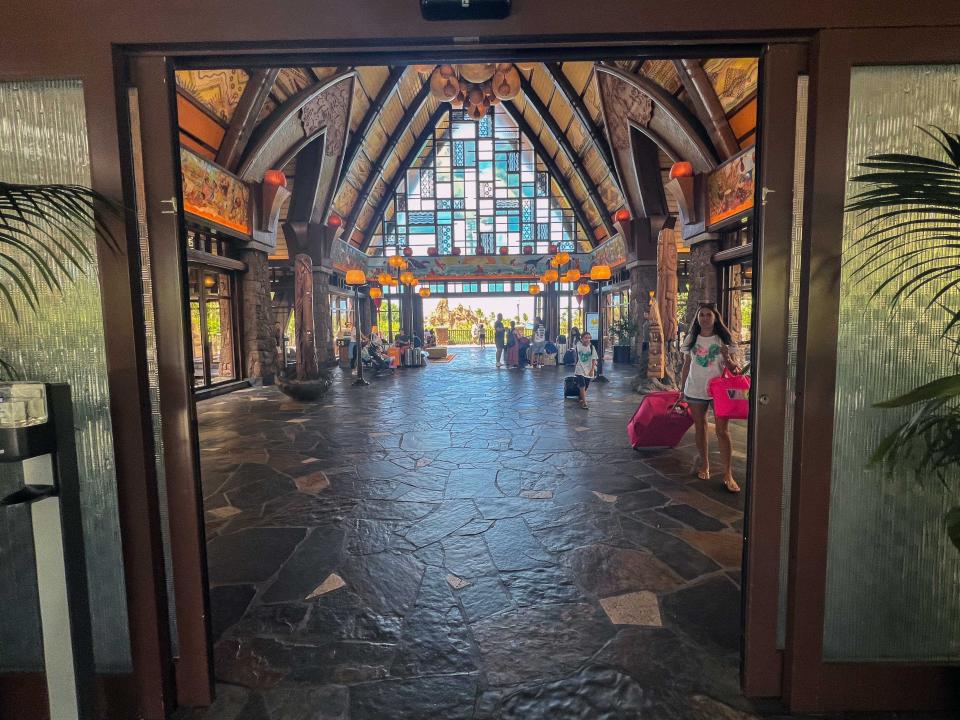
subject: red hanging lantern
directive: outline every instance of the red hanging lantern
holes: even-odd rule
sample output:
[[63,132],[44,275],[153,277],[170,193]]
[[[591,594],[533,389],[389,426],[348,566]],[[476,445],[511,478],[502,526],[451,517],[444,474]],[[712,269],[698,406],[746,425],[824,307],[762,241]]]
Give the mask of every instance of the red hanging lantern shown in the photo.
[[342,226],[343,220],[341,216],[336,213],[331,213],[327,219],[327,223],[329,227],[336,228]]
[[372,300],[375,310],[379,311],[382,302],[382,298],[373,298]]
[[533,246],[529,245],[528,245],[523,248],[522,253],[528,255],[533,254]]
[[559,250],[559,249],[558,245],[554,244],[550,244],[548,248],[548,252],[551,254],[556,254]]
[[499,247],[499,251],[500,255],[507,255],[509,250],[508,247],[504,246],[500,248]]
[[484,255],[485,253],[484,246],[483,248],[482,244],[478,244],[476,248],[476,254],[479,255]]
[[462,252],[460,247],[453,247],[452,250],[452,254],[456,256],[459,256]]
[[693,177],[694,173],[694,169],[691,163],[687,161],[675,162],[671,167],[669,175],[670,179],[674,179],[684,177]]
[[403,255],[407,257],[409,257],[413,255],[413,251],[412,247],[408,246],[403,249]]
[[427,254],[430,256],[435,256],[439,253],[436,247],[429,247],[427,250]]

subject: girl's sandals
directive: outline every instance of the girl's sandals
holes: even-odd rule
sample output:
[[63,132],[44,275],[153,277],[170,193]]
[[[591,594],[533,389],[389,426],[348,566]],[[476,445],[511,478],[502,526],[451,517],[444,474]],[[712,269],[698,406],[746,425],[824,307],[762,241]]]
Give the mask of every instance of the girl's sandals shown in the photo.
[[589,407],[587,402],[585,401],[580,401],[580,407],[584,409],[588,409]]
[[728,492],[736,494],[741,492],[741,488],[737,483],[732,477],[728,477],[724,479],[724,487]]
[[710,479],[710,470],[699,470],[694,473],[699,480],[706,481]]

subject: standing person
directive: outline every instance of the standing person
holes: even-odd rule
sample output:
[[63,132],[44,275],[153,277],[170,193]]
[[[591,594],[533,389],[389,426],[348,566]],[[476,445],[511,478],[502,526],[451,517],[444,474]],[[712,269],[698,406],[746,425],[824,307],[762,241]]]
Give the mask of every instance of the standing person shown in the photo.
[[478,336],[480,348],[485,350],[486,344],[486,331],[485,324],[481,323],[479,327],[479,332]]
[[519,343],[518,330],[515,321],[510,321],[510,327],[505,339],[506,345],[506,356],[505,363],[508,368],[519,367]]
[[532,346],[531,344],[532,367],[536,369],[541,369],[543,365],[543,358],[545,351],[546,339],[546,327],[540,317],[535,317],[534,324]]
[[502,313],[498,313],[496,319],[494,326],[494,336],[496,351],[496,366],[497,368],[501,367],[501,361],[505,347],[506,336],[506,331],[504,326]]
[[591,381],[595,377],[598,361],[597,351],[591,342],[592,338],[589,332],[584,332],[580,337],[580,341],[576,347],[577,359],[574,373],[578,387],[581,407],[587,410],[588,406],[586,398],[587,390]]
[[[702,303],[698,307],[696,316],[681,347],[684,359],[681,377],[681,386],[695,424],[696,442],[699,455],[699,468],[695,475],[702,480],[710,480],[709,451],[706,424],[707,411],[711,403],[708,385],[710,380],[723,374],[724,367],[739,373],[739,368],[734,359],[737,348],[714,303]],[[723,483],[728,492],[737,493],[741,490],[732,474],[731,467],[732,450],[727,418],[715,418],[715,429],[720,451],[723,468]]]

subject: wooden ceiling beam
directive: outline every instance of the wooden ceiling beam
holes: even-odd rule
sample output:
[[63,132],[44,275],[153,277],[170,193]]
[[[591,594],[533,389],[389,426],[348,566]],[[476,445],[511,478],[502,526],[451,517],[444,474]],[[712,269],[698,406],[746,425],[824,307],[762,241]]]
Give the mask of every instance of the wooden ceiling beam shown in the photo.
[[724,159],[731,157],[739,152],[740,148],[715,89],[706,73],[700,60],[673,60],[674,66],[693,105],[698,118],[707,130],[718,151]]
[[372,102],[357,128],[355,132],[351,133],[338,182],[338,189],[351,168],[356,157],[363,143],[364,137],[373,123],[379,116],[386,102],[398,85],[406,68],[402,66],[391,67],[388,77]]
[[515,121],[521,133],[527,136],[533,146],[536,153],[543,161],[551,175],[557,183],[570,204],[577,219],[586,234],[591,245],[596,245],[596,239],[593,233],[593,229],[581,205],[574,194],[566,178],[560,171],[554,160],[549,154],[546,149],[521,112],[512,101],[503,101],[502,105]]
[[280,69],[260,69],[250,72],[248,80],[217,153],[215,161],[219,165],[233,172],[237,167],[255,128],[257,120],[270,94]]
[[594,143],[604,160],[612,176],[616,177],[613,161],[608,142],[591,117],[580,95],[578,95],[563,70],[560,63],[545,63],[545,66],[552,77],[558,90],[562,93],[572,107],[575,114],[587,131],[590,138]]
[[[608,215],[607,209],[600,195],[598,187],[585,168],[579,155],[573,148],[567,136],[559,126],[556,120],[524,75],[520,73],[521,89],[527,99],[542,118],[547,128],[558,144],[569,157],[575,172],[584,184],[590,199],[595,206],[601,219],[602,224],[609,237],[615,236],[616,232]],[[592,227],[588,222],[587,226],[590,230],[591,242],[594,238]],[[570,200],[575,201],[577,197],[573,196]],[[578,200],[575,204],[580,205]]]
[[441,103],[433,113],[424,128],[415,139],[409,151],[403,159],[381,198],[378,202],[373,214],[373,224],[366,229],[361,246],[362,251],[369,247],[375,229],[380,221],[400,182],[404,178],[405,174],[419,155],[426,141],[434,130],[439,121],[450,109],[448,103]]
[[341,236],[348,243],[356,227],[359,216],[368,196],[382,172],[387,159],[395,148],[399,140],[409,127],[413,119],[419,112],[429,96],[430,90],[429,83],[424,83],[407,108],[367,176],[352,208]]

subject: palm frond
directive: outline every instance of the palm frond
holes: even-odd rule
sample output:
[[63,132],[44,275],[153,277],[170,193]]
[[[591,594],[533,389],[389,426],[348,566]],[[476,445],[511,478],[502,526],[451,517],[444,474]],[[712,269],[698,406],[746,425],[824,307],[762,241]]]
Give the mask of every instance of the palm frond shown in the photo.
[[53,291],[63,291],[62,278],[71,278],[73,273],[83,273],[94,257],[84,238],[85,233],[92,232],[101,238],[110,249],[118,251],[119,245],[103,216],[120,216],[121,206],[91,189],[74,185],[50,184],[31,185],[0,182],[0,304],[8,305],[16,321],[20,319],[14,301],[14,294],[21,296],[32,310],[38,310],[40,299],[38,281]]

